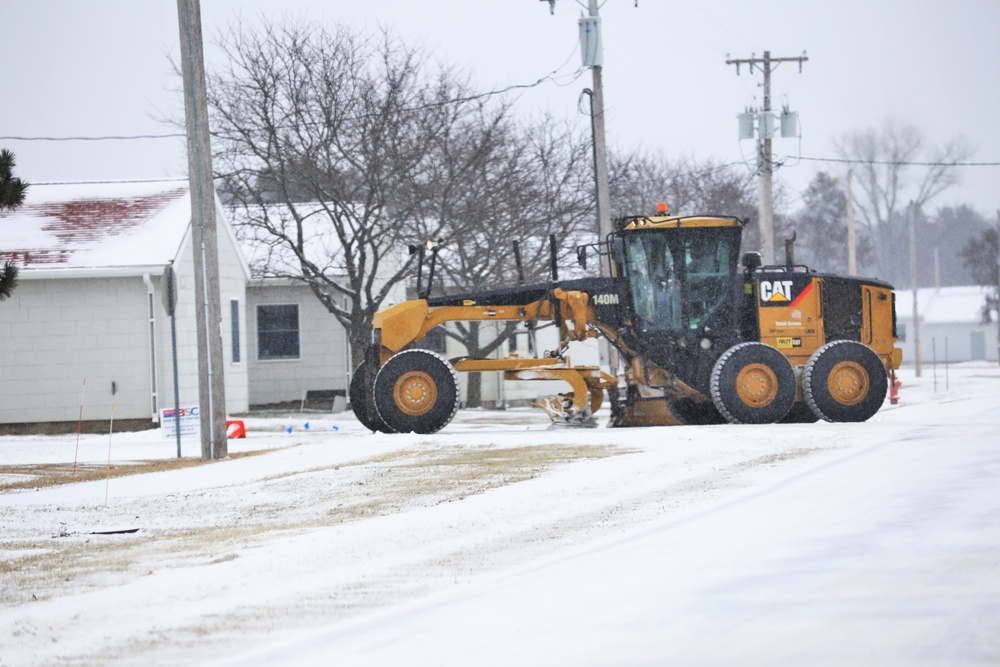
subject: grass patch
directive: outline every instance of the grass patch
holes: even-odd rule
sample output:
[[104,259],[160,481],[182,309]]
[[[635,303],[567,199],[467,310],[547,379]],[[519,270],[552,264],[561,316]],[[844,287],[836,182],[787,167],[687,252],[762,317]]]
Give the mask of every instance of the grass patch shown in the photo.
[[[88,523],[88,508],[69,508],[51,520],[64,526],[62,533],[27,537],[5,543],[9,558],[0,559],[0,572],[6,580],[0,603],[18,604],[30,599],[48,599],[69,591],[91,590],[148,574],[144,564],[159,563],[159,568],[171,568],[194,562],[218,564],[234,560],[242,551],[288,535],[453,502],[538,477],[548,470],[581,459],[597,460],[631,452],[626,448],[604,445],[549,444],[523,447],[457,446],[397,450],[350,462],[272,475],[241,483],[242,501],[216,508],[212,494],[192,494],[183,506],[183,517],[168,526],[150,527],[137,515],[130,525],[142,527],[138,534],[105,538],[78,532],[73,526]],[[106,466],[90,466],[73,474],[71,465],[0,467],[0,474],[37,475],[36,479],[18,484],[20,489],[105,478]],[[112,476],[160,472],[201,465],[197,459],[163,459],[112,467]],[[208,525],[198,519],[211,510],[213,519]],[[266,453],[260,451],[234,455],[230,458]],[[152,512],[149,507],[135,510],[135,514]]]
[[[15,491],[31,490],[81,482],[85,482],[143,474],[183,469],[216,462],[190,458],[174,458],[170,459],[142,460],[123,464],[117,463],[108,468],[107,464],[82,464],[75,466],[62,463],[12,465],[0,466],[0,493]],[[273,450],[258,450],[229,454],[229,460],[259,455]]]

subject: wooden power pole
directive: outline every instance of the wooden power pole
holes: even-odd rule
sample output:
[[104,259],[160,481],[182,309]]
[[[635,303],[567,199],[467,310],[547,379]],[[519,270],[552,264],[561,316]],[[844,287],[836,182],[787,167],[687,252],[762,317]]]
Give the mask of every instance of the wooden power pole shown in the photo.
[[[591,112],[597,212],[597,229],[599,241],[603,241],[612,232],[610,208],[608,165],[606,142],[603,79],[603,61],[598,0],[588,0],[588,17],[580,19],[580,41],[583,66],[592,70]],[[611,276],[611,257],[608,261],[601,263],[602,276]],[[548,2],[553,12],[556,0],[541,0]]]
[[848,274],[851,276],[857,276],[856,245],[856,224],[852,184],[853,176],[853,172],[849,170],[847,176],[846,199],[847,230],[848,250]]
[[[592,74],[591,109],[591,122],[594,160],[598,242],[604,242],[612,233],[606,140],[603,80],[603,61],[598,0],[588,0],[588,16],[580,19],[580,42],[583,67],[590,67]],[[600,364],[608,369],[612,375],[617,375],[620,363],[617,351],[603,338],[599,345]],[[600,262],[601,276],[611,277],[613,259],[609,251],[606,262]],[[615,386],[608,389],[608,396],[611,403],[612,415],[616,414],[619,389]],[[548,2],[554,15],[556,0],[541,0]]]
[[220,329],[221,313],[215,198],[207,107],[207,98],[200,10],[200,0],[177,0],[188,151],[189,182],[192,216],[192,234],[195,275],[200,420],[201,430],[202,461],[228,457],[222,338]]
[[[584,66],[591,66],[593,92],[591,99],[591,109],[597,214],[598,241],[602,242],[612,234],[607,151],[606,144],[605,115],[603,81],[603,59],[599,23],[599,9],[597,0],[589,0],[588,11],[589,23],[581,22],[581,42],[587,39],[586,31],[596,28],[596,48],[584,54]],[[607,367],[612,375],[617,375],[619,363],[617,352],[606,340],[602,340],[599,346],[600,364]],[[612,274],[612,256],[608,252],[607,261],[600,263],[602,276],[609,278]],[[618,387],[611,387],[608,393],[613,406],[618,399]]]
[[914,202],[910,201],[907,211],[909,234],[909,262],[912,293],[913,329],[912,335],[914,346],[915,374],[917,378],[922,376],[922,354],[919,323],[918,293],[919,289],[916,249],[916,238],[914,208]]
[[800,71],[804,62],[808,60],[807,56],[772,58],[769,51],[764,51],[761,59],[753,55],[747,59],[727,59],[726,64],[736,65],[738,75],[740,65],[747,64],[752,73],[756,66],[763,72],[763,107],[760,119],[757,155],[758,183],[759,200],[758,202],[762,260],[765,265],[775,264],[773,210],[773,178],[772,137],[775,125],[771,111],[771,81],[772,65],[784,62],[798,62]]
[[[597,58],[591,66],[593,91],[593,105],[592,112],[596,190],[599,242],[605,239],[612,233],[611,222],[608,165],[606,140],[603,83],[603,60],[599,53]],[[590,17],[599,19],[598,0],[589,0],[588,12]],[[609,254],[608,262],[602,262],[602,275],[611,276],[610,266],[612,261]]]

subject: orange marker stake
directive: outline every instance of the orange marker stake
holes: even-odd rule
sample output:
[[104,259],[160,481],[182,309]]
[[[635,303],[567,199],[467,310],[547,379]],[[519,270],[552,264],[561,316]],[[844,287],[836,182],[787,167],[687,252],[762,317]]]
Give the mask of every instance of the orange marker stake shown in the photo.
[[78,431],[76,445],[76,449],[74,457],[74,463],[73,474],[76,475],[77,467],[79,445],[82,423],[82,414],[84,401],[86,382],[85,376],[83,379],[83,386],[81,394],[81,398],[78,422]]

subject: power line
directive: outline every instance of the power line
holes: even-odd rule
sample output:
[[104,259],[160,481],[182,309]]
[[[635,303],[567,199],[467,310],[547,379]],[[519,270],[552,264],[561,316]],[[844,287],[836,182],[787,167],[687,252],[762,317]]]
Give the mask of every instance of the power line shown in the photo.
[[74,181],[31,181],[30,186],[55,185],[89,185],[112,184],[116,185],[123,184],[158,183],[164,183],[179,182],[188,183],[189,179],[186,177],[177,176],[173,177],[138,179],[114,180],[96,180]]
[[161,139],[166,138],[181,138],[187,135],[183,133],[165,133],[163,134],[122,135],[86,136],[70,136],[64,137],[42,136],[31,137],[23,136],[0,136],[0,140],[23,141],[48,141],[52,142],[73,141],[94,141],[117,140]]
[[742,35],[734,31],[727,25],[723,23],[714,16],[710,14],[703,8],[691,0],[687,0],[688,4],[703,15],[729,33],[752,47],[753,43]]
[[[458,97],[445,101],[431,103],[410,108],[403,109],[404,113],[440,107],[448,105],[465,103],[507,93],[512,91],[530,89],[551,81],[555,85],[561,87],[567,86],[581,77],[585,71],[583,68],[562,77],[568,76],[572,77],[565,83],[560,83],[557,77],[557,72],[564,67],[568,59],[557,69],[531,83],[525,84],[513,84],[504,88],[477,94]],[[63,137],[49,136],[0,136],[0,141],[34,141],[57,142],[80,141],[119,141],[182,138],[187,137],[186,133],[163,133],[157,134],[82,136],[67,136]]]
[[1000,162],[933,162],[911,161],[873,160],[854,159],[808,157],[784,155],[783,158],[807,161],[826,162],[849,164],[887,165],[892,166],[945,166],[968,167],[993,167],[1000,166]]

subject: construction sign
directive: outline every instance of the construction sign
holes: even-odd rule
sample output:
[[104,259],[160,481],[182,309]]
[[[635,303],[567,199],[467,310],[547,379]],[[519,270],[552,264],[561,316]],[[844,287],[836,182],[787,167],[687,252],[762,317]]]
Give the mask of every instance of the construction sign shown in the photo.
[[161,410],[161,433],[164,438],[176,438],[178,425],[182,435],[191,435],[200,433],[200,415],[198,406],[191,406],[189,407],[181,407],[178,412],[171,408]]

